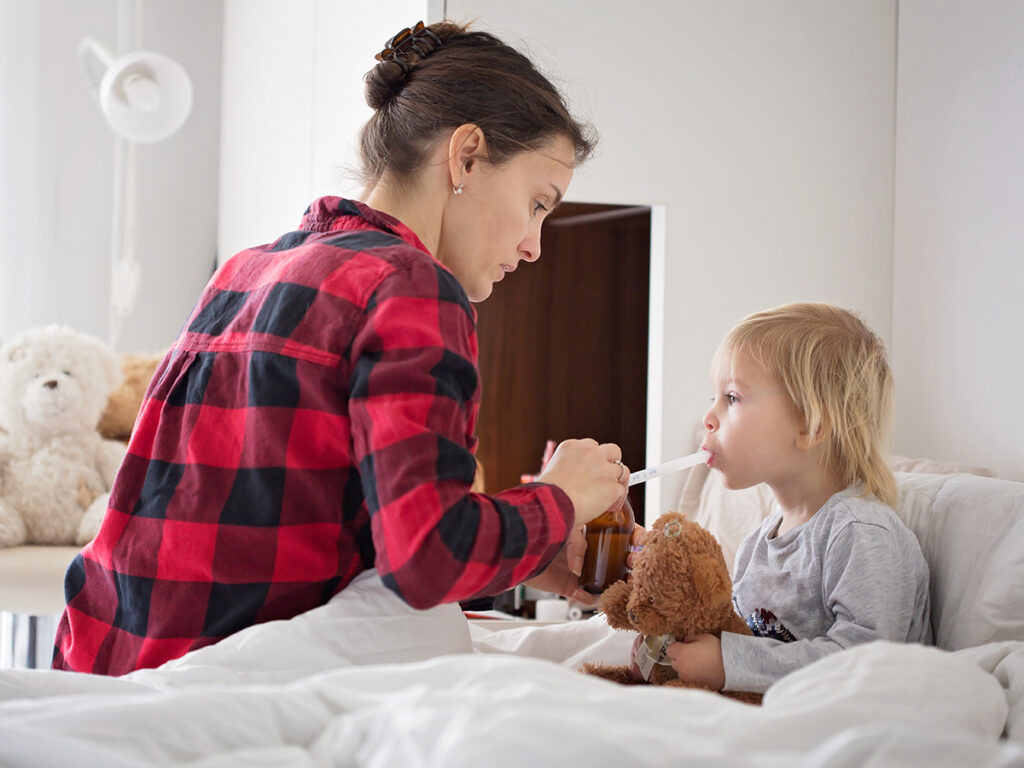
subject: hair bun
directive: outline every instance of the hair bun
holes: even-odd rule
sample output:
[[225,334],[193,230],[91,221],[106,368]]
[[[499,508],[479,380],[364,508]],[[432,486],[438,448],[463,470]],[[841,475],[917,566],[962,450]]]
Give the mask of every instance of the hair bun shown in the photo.
[[365,75],[365,100],[370,107],[375,110],[380,110],[392,101],[403,88],[408,72],[408,66],[396,60],[392,59],[379,63]]
[[374,56],[380,63],[366,76],[366,101],[373,109],[378,110],[390,103],[402,89],[411,68],[430,55],[443,43],[440,37],[421,20],[412,27],[405,28],[389,39],[382,51]]

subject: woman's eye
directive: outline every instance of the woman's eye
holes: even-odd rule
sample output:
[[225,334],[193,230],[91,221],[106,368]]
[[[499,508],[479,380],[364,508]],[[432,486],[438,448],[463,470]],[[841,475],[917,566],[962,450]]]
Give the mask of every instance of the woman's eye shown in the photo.
[[546,211],[548,210],[543,204],[538,201],[534,201],[533,206],[533,212],[536,213],[539,211]]

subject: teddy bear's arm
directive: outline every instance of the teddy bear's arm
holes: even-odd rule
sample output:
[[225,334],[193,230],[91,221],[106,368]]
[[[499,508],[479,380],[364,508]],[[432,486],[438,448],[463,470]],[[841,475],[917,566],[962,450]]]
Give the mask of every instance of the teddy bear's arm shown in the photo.
[[633,625],[629,618],[627,605],[632,591],[630,584],[624,580],[620,580],[611,585],[601,596],[600,607],[605,613],[609,625],[615,629],[630,630],[634,629]]
[[126,446],[119,441],[103,439],[97,449],[96,460],[96,467],[107,490],[111,489],[114,479],[126,454]]
[[11,439],[8,433],[1,428],[0,429],[0,463],[4,463],[15,457],[15,452],[11,444]]
[[752,633],[746,621],[734,611],[731,615],[721,630],[724,631],[742,635],[751,635]]
[[21,517],[13,507],[6,503],[4,499],[0,497],[0,548],[17,546],[23,544],[26,539],[26,530],[24,522]]

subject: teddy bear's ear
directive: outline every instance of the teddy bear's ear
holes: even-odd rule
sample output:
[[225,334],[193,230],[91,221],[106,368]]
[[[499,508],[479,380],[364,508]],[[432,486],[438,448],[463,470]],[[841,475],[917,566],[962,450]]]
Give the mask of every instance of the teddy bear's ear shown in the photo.
[[673,511],[669,511],[658,517],[651,529],[649,533],[656,532],[656,535],[663,535],[667,538],[678,538],[686,524],[686,517],[681,513]]
[[26,344],[18,344],[12,346],[5,350],[5,356],[8,361],[13,362],[23,358],[27,355],[28,347]]

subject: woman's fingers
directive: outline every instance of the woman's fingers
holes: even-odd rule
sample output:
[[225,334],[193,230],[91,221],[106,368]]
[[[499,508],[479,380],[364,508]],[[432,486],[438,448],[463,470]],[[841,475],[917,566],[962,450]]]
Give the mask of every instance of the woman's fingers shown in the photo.
[[630,552],[627,556],[627,566],[631,569],[634,565],[635,557],[642,548],[642,541],[646,530],[643,526],[636,524],[632,533],[630,541],[631,545]]

